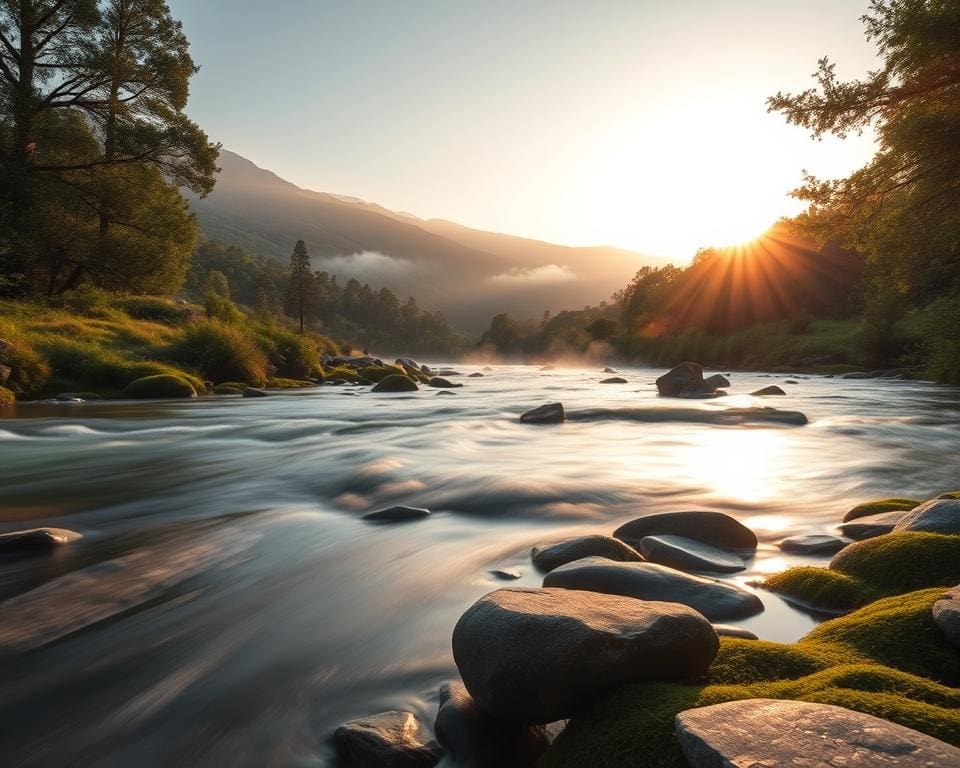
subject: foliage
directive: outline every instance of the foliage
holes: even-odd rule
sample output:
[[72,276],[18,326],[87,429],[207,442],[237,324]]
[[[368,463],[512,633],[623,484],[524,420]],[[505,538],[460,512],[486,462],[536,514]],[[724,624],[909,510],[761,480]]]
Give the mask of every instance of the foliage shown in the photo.
[[15,402],[16,398],[13,392],[5,387],[0,386],[0,406],[9,405],[13,404]]
[[322,369],[317,344],[311,337],[299,335],[288,329],[277,325],[261,325],[256,328],[255,335],[259,346],[266,351],[270,363],[281,377],[287,377],[298,379],[317,374]]
[[266,382],[268,375],[268,365],[267,356],[241,328],[215,320],[208,320],[187,326],[180,333],[169,353],[171,358],[190,367],[205,379],[216,382],[227,381],[239,381],[260,386]]

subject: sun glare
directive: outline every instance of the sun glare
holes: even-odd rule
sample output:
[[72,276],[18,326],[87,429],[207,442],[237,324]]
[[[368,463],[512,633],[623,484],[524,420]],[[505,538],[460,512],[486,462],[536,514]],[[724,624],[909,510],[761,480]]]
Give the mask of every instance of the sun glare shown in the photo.
[[779,469],[784,449],[782,433],[775,430],[739,430],[711,429],[702,431],[697,437],[695,446],[690,449],[686,463],[693,475],[694,480],[712,489],[714,493],[723,498],[751,503],[775,497],[779,490]]

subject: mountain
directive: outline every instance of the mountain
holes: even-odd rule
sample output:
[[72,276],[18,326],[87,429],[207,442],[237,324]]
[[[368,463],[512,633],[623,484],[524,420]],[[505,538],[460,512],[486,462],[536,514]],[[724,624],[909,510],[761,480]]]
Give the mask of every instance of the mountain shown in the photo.
[[598,303],[626,284],[639,267],[658,261],[637,253],[607,246],[571,247],[474,229],[441,219],[426,220],[356,198],[303,189],[233,152],[223,151],[220,158],[221,170],[215,190],[204,200],[187,194],[205,237],[242,247],[250,252],[285,261],[298,238],[305,241],[315,270],[326,270],[344,280],[354,276],[377,287],[387,286],[403,296],[414,295],[423,307],[441,309],[456,326],[474,332],[487,326],[492,315],[506,311],[519,318],[540,316],[544,312]]

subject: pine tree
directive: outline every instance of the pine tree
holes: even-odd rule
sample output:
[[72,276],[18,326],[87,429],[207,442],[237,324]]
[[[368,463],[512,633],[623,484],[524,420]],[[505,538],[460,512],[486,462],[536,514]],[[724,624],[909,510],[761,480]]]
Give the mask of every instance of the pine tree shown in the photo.
[[311,275],[311,268],[310,259],[304,241],[299,240],[296,244],[290,260],[290,280],[289,295],[299,319],[299,326],[300,334],[304,333],[304,311],[309,279]]

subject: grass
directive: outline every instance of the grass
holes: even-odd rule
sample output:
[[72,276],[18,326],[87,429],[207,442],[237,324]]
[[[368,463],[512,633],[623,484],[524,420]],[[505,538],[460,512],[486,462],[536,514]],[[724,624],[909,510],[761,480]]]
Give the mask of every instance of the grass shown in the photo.
[[268,377],[268,359],[266,354],[242,328],[215,320],[205,320],[184,327],[170,350],[170,357],[187,365],[205,379],[215,382],[230,381],[239,381],[259,386],[263,385]]
[[10,405],[15,402],[16,398],[13,392],[5,387],[0,386],[0,406]]
[[124,390],[124,395],[129,398],[142,399],[157,399],[195,397],[198,393],[189,381],[181,376],[168,374],[161,374],[145,377],[131,382]]

